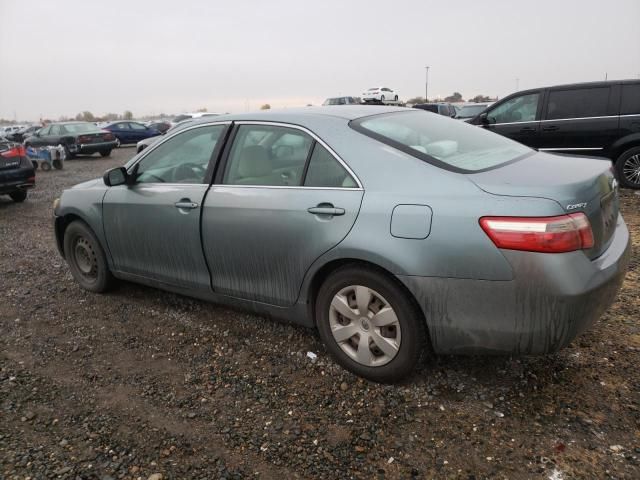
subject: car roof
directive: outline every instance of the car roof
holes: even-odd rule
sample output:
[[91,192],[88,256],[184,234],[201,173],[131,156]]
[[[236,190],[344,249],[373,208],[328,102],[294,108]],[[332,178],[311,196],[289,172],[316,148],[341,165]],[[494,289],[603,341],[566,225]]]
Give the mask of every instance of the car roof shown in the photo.
[[328,107],[307,107],[286,109],[266,110],[236,114],[227,114],[218,116],[213,119],[204,117],[202,118],[194,119],[193,124],[208,123],[215,121],[263,121],[293,123],[305,123],[314,119],[329,118],[337,118],[349,121],[364,117],[386,113],[401,112],[411,112],[411,109],[405,107],[353,105],[340,105]]

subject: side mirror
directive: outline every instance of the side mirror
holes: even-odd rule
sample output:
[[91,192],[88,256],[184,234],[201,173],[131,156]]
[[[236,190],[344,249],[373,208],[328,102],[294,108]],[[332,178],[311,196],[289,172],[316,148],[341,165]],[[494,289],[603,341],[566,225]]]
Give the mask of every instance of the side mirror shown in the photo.
[[490,123],[488,118],[488,114],[485,112],[483,113],[481,113],[479,118],[481,123],[484,125],[488,125]]
[[127,184],[128,178],[128,173],[124,167],[118,167],[107,171],[103,176],[103,180],[105,184],[110,187],[120,185]]

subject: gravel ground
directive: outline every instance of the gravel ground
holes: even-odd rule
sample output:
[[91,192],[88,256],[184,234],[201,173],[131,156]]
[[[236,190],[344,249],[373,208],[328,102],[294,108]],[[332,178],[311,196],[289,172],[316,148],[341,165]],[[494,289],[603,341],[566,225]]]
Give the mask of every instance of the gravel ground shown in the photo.
[[[38,172],[38,185],[24,204],[16,204],[0,196],[0,478],[134,479],[345,478],[640,478],[640,347],[639,306],[640,196],[628,191],[622,193],[622,209],[633,236],[635,254],[619,299],[593,328],[560,353],[541,357],[443,357],[431,360],[411,380],[397,387],[366,383],[334,365],[313,331],[125,282],[109,295],[88,294],[77,286],[55,248],[51,222],[51,204],[64,188],[96,176],[133,156],[133,148],[115,150],[111,158],[85,158],[67,162],[64,171]],[[308,359],[307,352],[317,353],[317,360]]]

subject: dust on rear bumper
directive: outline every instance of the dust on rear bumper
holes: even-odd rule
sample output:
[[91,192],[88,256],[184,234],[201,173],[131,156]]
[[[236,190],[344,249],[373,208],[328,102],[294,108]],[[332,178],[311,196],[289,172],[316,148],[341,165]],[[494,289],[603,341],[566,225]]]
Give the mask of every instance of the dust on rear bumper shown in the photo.
[[415,296],[425,315],[434,352],[444,354],[539,354],[555,351],[564,347],[596,321],[613,302],[623,281],[631,251],[629,231],[619,215],[614,236],[608,249],[596,260],[589,260],[583,252],[551,254],[511,251],[501,251],[513,267],[514,280],[502,281],[404,276],[398,277]]

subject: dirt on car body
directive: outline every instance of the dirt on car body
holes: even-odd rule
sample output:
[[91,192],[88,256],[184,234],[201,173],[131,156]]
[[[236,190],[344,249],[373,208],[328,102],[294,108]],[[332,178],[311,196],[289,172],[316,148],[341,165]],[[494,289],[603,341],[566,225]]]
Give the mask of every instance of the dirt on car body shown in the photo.
[[117,149],[110,158],[80,158],[66,163],[65,169],[37,174],[37,186],[23,205],[0,196],[0,478],[84,478],[89,479],[218,478],[640,478],[640,324],[640,197],[631,191],[621,191],[621,208],[633,239],[634,250],[626,280],[616,302],[592,328],[559,353],[538,357],[443,357],[429,360],[408,382],[396,387],[365,382],[334,364],[313,332],[234,310],[125,282],[109,295],[93,295],[79,288],[55,248],[50,205],[65,187],[100,176],[106,169],[123,164],[133,153],[133,149]]

